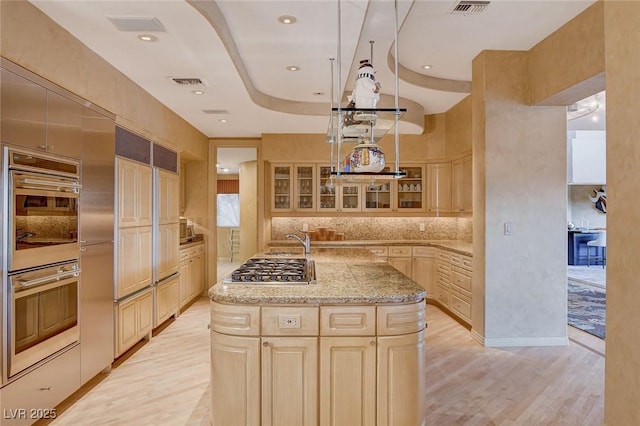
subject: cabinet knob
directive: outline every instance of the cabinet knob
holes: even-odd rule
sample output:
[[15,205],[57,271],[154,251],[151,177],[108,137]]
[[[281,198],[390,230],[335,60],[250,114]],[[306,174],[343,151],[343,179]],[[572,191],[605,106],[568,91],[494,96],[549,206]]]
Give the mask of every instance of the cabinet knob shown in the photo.
[[375,340],[371,340],[370,342],[370,346],[376,346],[376,342]]
[[265,341],[262,343],[263,347],[269,347],[270,345],[271,344],[267,341]]

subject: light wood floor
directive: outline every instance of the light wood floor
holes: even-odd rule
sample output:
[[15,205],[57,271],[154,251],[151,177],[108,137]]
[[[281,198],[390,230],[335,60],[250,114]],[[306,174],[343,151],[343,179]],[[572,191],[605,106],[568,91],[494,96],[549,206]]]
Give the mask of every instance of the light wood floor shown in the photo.
[[[436,307],[427,305],[427,362],[427,425],[603,425],[604,359],[600,354],[572,342],[568,347],[484,348],[470,338],[468,331]],[[52,425],[177,425],[208,425],[209,342],[208,329],[208,299],[199,300],[161,333],[144,345],[53,421]]]

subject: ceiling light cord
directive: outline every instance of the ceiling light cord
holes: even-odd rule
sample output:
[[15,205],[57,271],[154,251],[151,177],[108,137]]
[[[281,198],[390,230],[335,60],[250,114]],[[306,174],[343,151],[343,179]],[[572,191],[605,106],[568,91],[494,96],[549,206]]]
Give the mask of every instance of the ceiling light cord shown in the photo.
[[395,172],[399,173],[399,97],[399,90],[398,67],[398,4],[397,0],[394,0],[394,9],[395,13],[394,18],[395,29],[394,42],[394,68],[395,90],[394,100],[395,108],[395,131],[394,135],[395,155]]

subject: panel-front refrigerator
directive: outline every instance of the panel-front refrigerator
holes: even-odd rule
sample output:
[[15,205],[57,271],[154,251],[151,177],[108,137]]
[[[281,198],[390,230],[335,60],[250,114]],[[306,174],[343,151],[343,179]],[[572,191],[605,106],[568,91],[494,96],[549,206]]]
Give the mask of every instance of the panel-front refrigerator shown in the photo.
[[82,186],[80,204],[80,218],[79,235],[81,246],[80,266],[82,270],[80,288],[80,336],[81,358],[81,383],[83,384],[100,372],[109,368],[114,359],[114,311],[113,307],[114,269],[114,194],[115,124],[113,120],[84,107],[83,122],[83,136],[81,170]]

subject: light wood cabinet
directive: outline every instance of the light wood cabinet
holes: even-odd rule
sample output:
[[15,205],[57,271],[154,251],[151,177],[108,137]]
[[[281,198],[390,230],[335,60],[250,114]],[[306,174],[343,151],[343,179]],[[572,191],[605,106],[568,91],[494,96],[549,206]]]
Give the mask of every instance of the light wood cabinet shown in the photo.
[[179,278],[179,291],[180,309],[194,299],[200,296],[204,288],[204,244],[198,244],[198,245],[186,248],[180,249]]
[[211,303],[211,425],[323,425],[327,424],[396,425],[421,424],[424,418],[425,384],[424,301],[415,303],[368,306],[322,305],[318,308],[306,306],[254,306]]
[[179,181],[179,175],[162,169],[157,169],[156,185],[157,203],[156,209],[157,209],[158,222],[160,225],[179,222],[180,196]]
[[389,255],[388,259],[388,263],[401,272],[407,277],[412,278],[412,250],[410,246],[389,246],[388,251]]
[[394,211],[403,212],[417,212],[425,210],[425,195],[426,189],[424,183],[424,166],[418,165],[401,165],[400,168],[406,171],[407,175],[405,178],[396,180],[394,186],[397,190],[395,200]]
[[453,314],[470,325],[471,319],[472,291],[472,258],[467,256],[442,250],[437,250],[436,261],[436,280],[437,284],[436,291],[437,301],[442,305],[450,310]]
[[157,253],[157,258],[156,260],[158,272],[158,278],[167,277],[177,272],[179,268],[179,252],[180,236],[179,223],[169,223],[167,224],[162,224],[158,226],[156,247]]
[[451,211],[451,162],[437,163],[427,164],[427,183],[427,199],[426,206],[428,212],[438,213]]
[[316,210],[316,198],[315,194],[316,188],[316,168],[315,164],[294,164],[294,171],[295,178],[294,185],[294,198],[295,202],[294,206],[294,210],[300,212],[306,211],[311,212]]
[[426,392],[423,378],[426,373],[426,359],[425,332],[423,330],[406,335],[379,337],[377,348],[378,367],[377,384],[377,426],[391,426],[422,425],[426,412]]
[[289,212],[293,211],[293,164],[271,164],[271,212]]
[[152,230],[151,226],[144,227],[122,228],[117,231],[118,236],[117,243],[117,267],[116,300],[124,297],[151,284],[152,282]]
[[317,337],[263,337],[261,358],[262,420],[262,426],[295,425],[317,425],[318,413],[318,348]]
[[473,209],[472,208],[472,156],[470,155],[452,162],[452,212],[458,212],[471,213]]
[[241,337],[211,331],[211,355],[210,418],[212,426],[260,426],[261,416],[260,387],[261,383],[260,374],[261,370],[260,361],[260,337]]
[[436,279],[435,275],[436,267],[436,259],[435,261],[436,249],[433,247],[428,247],[414,246],[412,249],[412,279],[423,287],[427,293],[427,298],[434,299],[436,292]]
[[127,300],[120,302],[116,305],[116,327],[118,331],[116,334],[116,349],[115,358],[121,355],[127,350],[132,347],[139,341],[144,338],[150,338],[151,334],[153,319],[153,308],[152,291],[149,289]]
[[117,175],[117,201],[118,223],[118,228],[144,226],[152,226],[152,172],[151,167],[128,159],[118,157],[116,160]]
[[179,308],[179,291],[178,278],[177,277],[167,280],[157,285],[155,292],[155,297],[154,328],[161,324],[172,316],[177,315]]
[[375,381],[377,376],[376,353],[377,344],[375,336],[369,337],[320,337],[320,425],[376,425],[376,385]]

